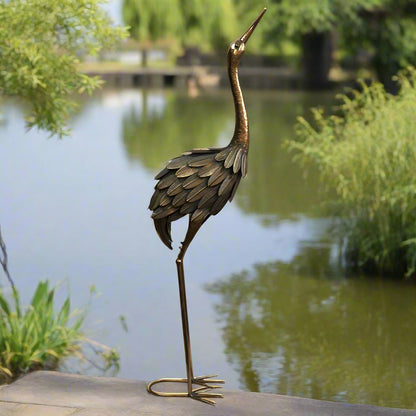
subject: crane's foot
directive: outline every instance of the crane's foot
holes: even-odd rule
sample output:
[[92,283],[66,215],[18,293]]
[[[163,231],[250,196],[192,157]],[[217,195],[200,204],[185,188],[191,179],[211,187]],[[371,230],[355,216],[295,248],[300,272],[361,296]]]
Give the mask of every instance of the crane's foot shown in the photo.
[[[147,387],[148,392],[155,395],[165,397],[189,397],[207,404],[215,405],[214,398],[223,398],[223,394],[219,393],[211,392],[211,390],[222,388],[220,384],[224,384],[225,380],[216,379],[214,374],[209,376],[201,376],[192,378],[192,386],[195,385],[200,386],[195,388],[189,386],[188,378],[164,378],[153,381]],[[163,392],[154,390],[153,386],[160,383],[186,383],[188,386],[188,392]]]
[[201,386],[192,390],[190,397],[194,399],[208,404],[215,405],[214,398],[223,398],[223,394],[219,393],[209,392],[212,390],[223,388],[220,384],[224,384],[225,382],[224,380],[216,379],[217,375],[210,375],[208,376],[202,376],[196,377],[192,379],[192,384],[195,384]]

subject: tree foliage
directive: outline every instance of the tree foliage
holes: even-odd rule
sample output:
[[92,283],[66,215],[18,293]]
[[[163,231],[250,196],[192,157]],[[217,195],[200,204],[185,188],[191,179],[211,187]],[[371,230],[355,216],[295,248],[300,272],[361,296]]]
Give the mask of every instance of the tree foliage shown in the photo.
[[122,9],[122,13],[124,21],[130,28],[130,35],[134,38],[142,42],[153,41],[171,36],[174,37],[179,37],[181,28],[183,25],[183,19],[180,11],[179,0],[161,0],[157,1],[151,0],[123,0]]
[[208,2],[204,0],[180,0],[181,9],[185,24],[185,29],[182,35],[182,43],[186,46],[197,46],[202,50],[214,49],[215,50],[222,49],[238,36],[237,29],[237,20],[234,5],[232,0],[213,0]]
[[353,55],[360,51],[365,50],[373,56],[373,65],[376,70],[380,80],[387,85],[393,75],[401,68],[416,64],[416,2],[412,0],[351,0],[347,1],[337,0],[273,0],[269,11],[273,18],[269,19],[270,25],[268,32],[268,39],[278,41],[289,38],[298,42],[301,36],[307,34],[337,31],[340,46],[348,53]]
[[123,0],[123,16],[125,23],[129,25],[131,35],[136,39],[143,42],[160,40],[171,36],[176,37],[183,46],[197,46],[203,50],[223,48],[235,36],[236,20],[234,5],[232,0],[162,0],[156,2],[152,0]]
[[400,69],[412,65],[416,65],[416,2],[412,0],[378,0],[378,5],[361,10],[356,19],[353,31],[344,25],[343,30],[343,48],[353,54],[360,50],[367,50],[372,54],[374,67],[380,80],[392,91],[396,91],[397,87],[392,86],[391,79]]
[[384,0],[351,0],[347,1],[337,0],[274,0],[271,5],[270,10],[273,17],[273,31],[291,37],[313,32],[321,32],[331,30],[335,27],[339,27],[343,23],[350,23],[356,19],[359,11],[370,9],[380,5]]
[[[183,46],[196,46],[205,51],[223,48],[235,37],[239,26],[246,27],[264,6],[268,7],[268,17],[259,27],[256,37],[251,41],[250,52],[256,51],[267,45],[266,51],[277,51],[289,41],[303,47],[303,54],[307,53],[311,46],[302,44],[305,35],[338,32],[338,45],[351,56],[363,50],[373,56],[373,64],[381,81],[385,84],[397,70],[416,63],[416,0],[233,0],[212,0],[208,2],[201,0],[162,0],[157,2],[150,0],[123,0],[123,14],[126,24],[130,25],[132,35],[141,41],[153,41],[169,37],[174,38]],[[324,54],[316,59],[327,59]],[[323,36],[321,42],[328,41]],[[324,65],[322,71],[328,70]],[[306,73],[311,71],[307,68]]]
[[36,126],[61,136],[67,133],[66,126],[70,112],[75,106],[75,101],[68,96],[74,93],[90,92],[100,85],[99,79],[80,73],[78,67],[80,56],[86,54],[95,55],[103,48],[111,46],[120,38],[124,36],[124,29],[112,26],[112,21],[101,7],[103,0],[2,0],[0,4],[0,90],[2,94],[20,97],[29,105],[30,112],[27,118],[28,127]]

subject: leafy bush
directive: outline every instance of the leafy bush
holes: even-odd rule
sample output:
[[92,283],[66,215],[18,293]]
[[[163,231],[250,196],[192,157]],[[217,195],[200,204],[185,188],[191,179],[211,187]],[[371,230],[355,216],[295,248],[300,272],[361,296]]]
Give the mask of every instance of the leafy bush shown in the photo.
[[[13,381],[21,375],[34,370],[45,369],[57,369],[62,362],[64,358],[75,355],[79,358],[83,359],[82,345],[84,341],[91,342],[84,337],[81,330],[85,317],[85,313],[79,313],[76,318],[70,310],[70,300],[68,296],[57,313],[54,304],[55,288],[50,289],[48,282],[44,281],[39,283],[28,308],[22,308],[21,301],[17,289],[12,289],[12,295],[10,301],[0,290],[0,383]],[[108,363],[107,367],[118,364],[118,356],[115,351],[93,342],[96,353]]]
[[80,56],[95,55],[104,48],[111,47],[128,33],[120,27],[113,27],[112,21],[102,7],[104,0],[15,0],[0,2],[0,88],[2,95],[16,96],[24,100],[30,107],[29,114],[26,119],[28,128],[35,126],[61,136],[68,133],[67,126],[69,116],[76,106],[74,95],[92,91],[102,84],[98,77],[90,77],[79,71]]
[[289,148],[297,152],[296,159],[304,163],[312,163],[318,167],[322,181],[328,191],[335,192],[335,198],[327,200],[331,214],[340,219],[337,229],[347,241],[345,253],[349,265],[396,275],[414,275],[416,268],[416,120],[415,114],[416,101],[416,69],[408,69],[397,76],[401,88],[397,97],[387,93],[379,82],[367,87],[363,82],[360,91],[353,91],[350,96],[342,95],[338,114],[327,116],[322,110],[314,109],[312,124],[299,117],[296,127],[297,138],[288,143]]

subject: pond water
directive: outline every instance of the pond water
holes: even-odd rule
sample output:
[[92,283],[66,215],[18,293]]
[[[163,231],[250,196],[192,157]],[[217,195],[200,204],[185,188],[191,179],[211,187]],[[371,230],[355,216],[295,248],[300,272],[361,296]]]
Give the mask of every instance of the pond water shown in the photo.
[[[295,395],[313,398],[400,407],[416,407],[416,363],[414,352],[416,341],[416,287],[410,283],[343,275],[339,267],[339,253],[336,242],[325,231],[331,224],[320,212],[320,185],[313,171],[306,178],[282,147],[283,140],[292,137],[296,116],[307,114],[309,106],[329,104],[332,95],[295,92],[251,92],[246,97],[251,126],[251,141],[248,176],[241,184],[234,201],[204,225],[187,252],[185,263],[195,374],[218,374],[227,381],[226,388]],[[80,307],[88,302],[90,286],[95,286],[97,293],[90,306],[87,331],[89,337],[118,349],[121,356],[120,377],[149,380],[161,377],[180,377],[185,375],[175,260],[187,223],[186,218],[173,225],[174,251],[168,251],[156,235],[147,207],[155,183],[152,176],[171,158],[193,147],[220,146],[227,143],[233,131],[233,106],[228,91],[219,91],[192,98],[172,90],[105,90],[84,102],[74,119],[72,137],[59,140],[35,131],[25,132],[21,109],[13,103],[4,104],[0,138],[0,222],[8,248],[10,271],[27,302],[39,280],[47,278],[54,283],[64,282],[58,291],[62,299],[69,286],[74,307]],[[125,319],[126,333],[119,319]]]

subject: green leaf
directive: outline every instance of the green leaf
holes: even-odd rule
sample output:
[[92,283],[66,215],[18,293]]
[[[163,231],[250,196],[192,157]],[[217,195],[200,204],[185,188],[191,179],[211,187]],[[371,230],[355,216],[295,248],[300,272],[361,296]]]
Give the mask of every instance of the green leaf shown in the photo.
[[[2,292],[0,292],[0,306],[4,314],[5,313],[6,315],[10,315],[10,309],[7,301],[4,297]],[[0,312],[1,314],[1,310]]]

